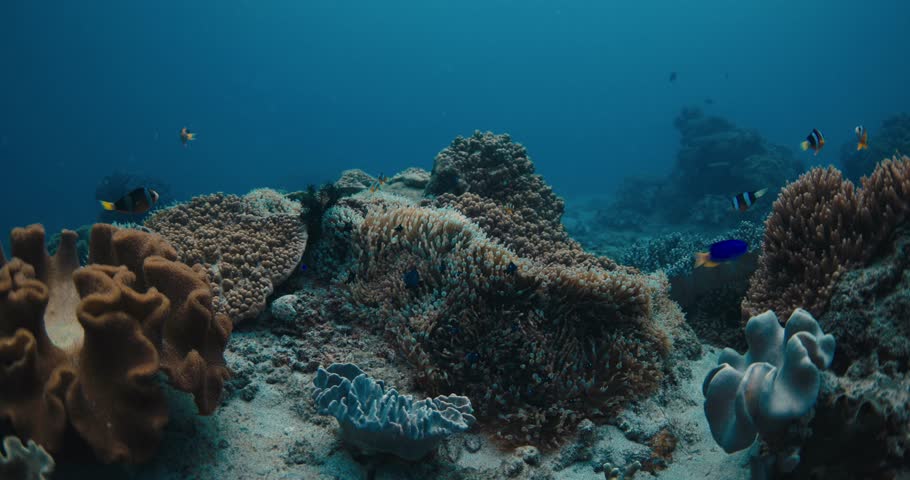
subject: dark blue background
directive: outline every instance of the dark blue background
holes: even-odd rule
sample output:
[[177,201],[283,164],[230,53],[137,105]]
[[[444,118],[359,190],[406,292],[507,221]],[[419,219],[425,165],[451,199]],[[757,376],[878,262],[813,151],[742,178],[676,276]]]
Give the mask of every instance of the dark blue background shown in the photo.
[[[99,208],[94,196],[96,182],[116,169],[163,178],[183,197],[215,191],[244,192],[259,185],[290,189],[335,178],[342,169],[359,167],[377,175],[416,165],[430,169],[434,155],[456,136],[478,129],[509,133],[528,147],[541,173],[564,195],[606,192],[628,175],[664,174],[672,163],[679,138],[671,124],[680,107],[711,97],[716,103],[705,108],[795,148],[813,126],[825,132],[830,146],[816,160],[835,163],[840,143],[852,141],[854,124],[863,123],[872,131],[885,116],[908,109],[910,2],[899,0],[867,2],[820,0],[785,1],[671,0],[553,2],[540,0],[376,1],[247,0],[243,1],[9,1],[0,2],[0,205],[0,230],[41,221],[51,230],[92,222]],[[197,131],[200,139],[184,150],[176,134],[184,124]],[[669,71],[679,71],[677,83],[668,82]]]

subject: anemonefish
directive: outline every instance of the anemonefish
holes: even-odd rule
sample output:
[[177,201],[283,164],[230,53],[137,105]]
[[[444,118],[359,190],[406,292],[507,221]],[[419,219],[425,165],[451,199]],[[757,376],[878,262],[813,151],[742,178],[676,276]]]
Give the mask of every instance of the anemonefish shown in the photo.
[[806,140],[801,143],[802,150],[806,150],[813,149],[815,156],[824,147],[825,141],[823,136],[818,129],[813,129],[811,133],[806,137]]
[[370,186],[369,191],[371,193],[373,193],[381,189],[382,185],[386,184],[387,178],[382,174],[381,173],[374,183]]
[[180,131],[180,138],[182,143],[186,148],[187,142],[196,140],[196,133],[191,132],[188,128],[184,127]]
[[730,239],[714,243],[709,248],[709,252],[700,252],[695,254],[695,268],[702,267],[710,268],[718,266],[720,263],[732,261],[748,252],[748,244],[744,241],[736,239]]
[[111,202],[99,200],[104,210],[130,214],[141,214],[146,212],[152,208],[159,200],[159,193],[147,187],[141,187],[135,189],[116,201]]
[[862,150],[868,148],[868,133],[861,124],[860,126],[855,127],[855,132],[857,136],[857,150]]
[[747,211],[755,202],[759,198],[763,196],[767,193],[767,188],[752,192],[743,192],[736,195],[730,199],[734,209],[743,212]]

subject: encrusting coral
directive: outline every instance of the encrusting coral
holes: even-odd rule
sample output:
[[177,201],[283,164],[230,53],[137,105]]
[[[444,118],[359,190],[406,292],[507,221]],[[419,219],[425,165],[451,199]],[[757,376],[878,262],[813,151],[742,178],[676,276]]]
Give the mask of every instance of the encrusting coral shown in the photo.
[[393,388],[386,389],[384,382],[374,380],[354,364],[333,364],[326,369],[319,368],[314,379],[313,399],[320,414],[333,416],[339,421],[345,441],[368,454],[389,453],[407,460],[418,460],[428,454],[444,439],[452,434],[468,430],[475,420],[470,400],[466,397],[453,394],[415,401],[410,395],[401,395]]
[[162,235],[176,248],[181,260],[189,264],[199,263],[209,269],[216,312],[227,314],[235,323],[258,316],[266,307],[267,298],[276,286],[288,278],[300,261],[307,243],[307,233],[300,215],[300,205],[277,192],[267,189],[258,189],[243,197],[221,194],[198,196],[187,202],[157,212],[146,221],[145,226]]
[[323,261],[340,269],[335,278],[348,291],[347,314],[386,331],[390,340],[417,369],[417,383],[432,395],[458,392],[469,396],[480,417],[491,425],[498,425],[501,438],[513,442],[556,443],[583,418],[609,415],[630,400],[655,390],[661,380],[671,341],[651,317],[651,297],[655,292],[647,277],[627,271],[545,264],[519,256],[489,237],[481,228],[456,210],[413,206],[399,199],[386,201],[376,198],[350,207],[344,202],[330,211],[324,223],[326,241],[335,247],[321,248]]
[[57,253],[51,258],[45,250],[45,232],[40,225],[14,229],[11,235],[12,258],[0,269],[0,392],[0,420],[8,421],[19,436],[39,443],[54,453],[64,449],[64,432],[72,427],[103,462],[142,462],[153,456],[168,418],[167,402],[156,377],[163,371],[175,388],[192,394],[201,415],[212,413],[219,404],[223,383],[229,374],[222,355],[232,328],[229,318],[213,312],[210,289],[204,271],[176,261],[176,252],[161,236],[99,224],[92,227],[88,267],[79,268],[75,232],[63,231]]
[[7,480],[48,480],[55,469],[55,463],[52,457],[40,446],[31,440],[27,441],[27,446],[22,444],[20,438],[9,436],[2,439],[2,451],[0,451],[0,479]]
[[835,283],[844,272],[861,266],[883,253],[898,227],[907,221],[910,210],[910,157],[883,160],[871,176],[862,180],[862,188],[857,190],[852,183],[843,179],[840,172],[833,167],[813,169],[783,189],[767,221],[759,265],[742,306],[744,319],[764,310],[786,311],[801,306],[817,317],[825,313]]

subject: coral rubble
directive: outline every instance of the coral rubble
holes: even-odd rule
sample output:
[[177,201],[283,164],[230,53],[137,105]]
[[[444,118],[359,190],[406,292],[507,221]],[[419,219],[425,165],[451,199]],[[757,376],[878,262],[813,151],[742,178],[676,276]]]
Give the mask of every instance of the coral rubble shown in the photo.
[[189,264],[200,263],[209,270],[216,311],[227,314],[235,323],[257,316],[265,310],[267,298],[279,284],[288,278],[300,261],[307,243],[307,233],[301,218],[301,208],[299,204],[272,190],[259,188],[242,197],[222,194],[215,194],[196,197],[189,201],[157,212],[146,221],[145,225],[168,240],[176,249],[182,261]]
[[466,396],[449,395],[416,401],[409,395],[401,395],[393,388],[386,389],[384,382],[370,378],[354,364],[332,364],[327,369],[319,368],[314,381],[315,388],[313,398],[320,414],[332,415],[338,420],[346,441],[367,453],[390,453],[408,460],[418,460],[428,454],[447,436],[467,430],[475,421],[470,401]]
[[52,258],[46,253],[44,229],[39,225],[14,229],[11,235],[12,257],[0,270],[0,392],[0,419],[8,421],[20,437],[36,441],[53,453],[64,449],[64,433],[71,427],[104,462],[142,462],[153,456],[168,418],[167,402],[156,380],[162,371],[175,388],[193,394],[199,413],[210,414],[218,407],[223,383],[229,374],[222,354],[232,329],[228,318],[213,312],[210,289],[204,272],[176,261],[176,252],[161,236],[99,224],[92,227],[88,267],[79,268],[75,232],[63,231],[57,252]]

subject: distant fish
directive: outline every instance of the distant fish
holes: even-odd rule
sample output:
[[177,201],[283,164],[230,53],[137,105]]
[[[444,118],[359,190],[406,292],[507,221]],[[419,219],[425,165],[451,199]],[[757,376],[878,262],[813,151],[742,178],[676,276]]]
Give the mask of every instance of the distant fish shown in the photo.
[[404,228],[402,224],[400,224],[394,228],[394,231],[397,232],[402,232]]
[[730,165],[730,162],[722,161],[718,162],[715,162],[707,164],[707,167],[712,168],[725,167]]
[[727,262],[734,260],[745,254],[748,250],[748,245],[745,241],[734,239],[730,239],[714,243],[709,247],[709,251],[696,253],[696,258],[695,267],[705,267],[710,268],[718,266],[720,263]]
[[825,141],[823,136],[818,129],[813,129],[811,133],[807,136],[805,141],[801,142],[801,148],[805,151],[810,149],[813,150],[815,155],[824,147]]
[[672,83],[674,83],[677,79],[678,76],[676,71],[674,71],[670,73],[669,80]]
[[479,362],[480,357],[479,353],[475,352],[470,352],[466,354],[465,359],[468,363],[472,364],[477,362],[478,360]]
[[308,270],[308,266],[304,263],[305,264],[301,264],[300,269],[301,272],[306,272]]
[[159,193],[149,188],[142,187],[135,189],[119,199],[113,202],[99,200],[104,210],[130,214],[141,214],[150,210],[159,201]]
[[766,188],[753,192],[742,192],[732,197],[731,201],[734,209],[743,212],[747,211],[754,203],[759,198],[763,196],[767,193],[767,188]]
[[855,132],[857,136],[857,150],[862,150],[868,148],[868,133],[862,125],[855,127]]
[[189,141],[193,141],[196,140],[196,133],[191,132],[187,127],[183,127],[180,131],[180,138],[182,143],[185,148]]
[[403,274],[403,281],[407,289],[413,289],[418,287],[420,283],[420,276],[416,268],[412,268]]
[[708,105],[712,105],[714,104],[714,100],[712,98],[708,97],[704,99],[704,103]]

